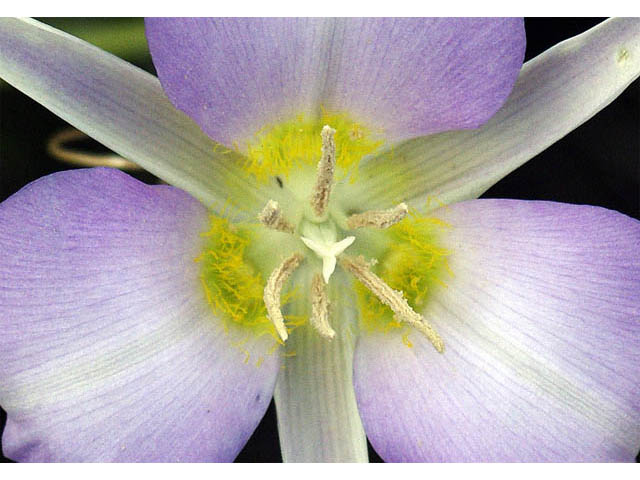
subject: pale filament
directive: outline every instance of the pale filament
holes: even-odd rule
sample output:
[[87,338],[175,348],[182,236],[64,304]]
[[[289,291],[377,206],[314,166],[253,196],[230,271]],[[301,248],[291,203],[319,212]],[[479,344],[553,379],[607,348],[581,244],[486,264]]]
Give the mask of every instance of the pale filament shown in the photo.
[[71,147],[66,144],[90,138],[82,132],[74,128],[68,128],[57,133],[50,138],[47,143],[47,152],[56,159],[74,165],[85,167],[108,167],[131,171],[142,170],[142,167],[116,154],[102,154],[86,151],[82,151]]

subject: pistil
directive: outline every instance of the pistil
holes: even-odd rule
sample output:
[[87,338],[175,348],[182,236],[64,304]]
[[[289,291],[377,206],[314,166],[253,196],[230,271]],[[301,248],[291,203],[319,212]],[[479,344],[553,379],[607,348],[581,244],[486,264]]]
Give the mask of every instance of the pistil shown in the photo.
[[355,241],[355,236],[350,236],[338,242],[328,243],[320,243],[309,238],[301,237],[301,239],[307,247],[314,251],[323,262],[322,273],[325,283],[328,283],[331,276],[334,272],[338,256]]
[[287,341],[288,335],[281,309],[280,297],[283,285],[303,260],[303,256],[298,253],[294,253],[280,264],[271,274],[265,287],[263,296],[265,305],[267,310],[267,315],[274,325],[279,336],[283,341]]
[[444,343],[433,327],[420,315],[413,310],[403,296],[402,292],[394,290],[379,277],[371,271],[369,264],[361,257],[353,258],[343,255],[339,258],[341,266],[351,273],[384,304],[390,307],[398,321],[406,322],[424,334],[438,352],[443,353],[444,349]]

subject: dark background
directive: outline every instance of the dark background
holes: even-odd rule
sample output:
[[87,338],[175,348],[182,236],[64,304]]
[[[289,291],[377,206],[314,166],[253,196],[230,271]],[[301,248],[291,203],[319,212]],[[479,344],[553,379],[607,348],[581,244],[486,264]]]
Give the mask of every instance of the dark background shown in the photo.
[[[637,80],[616,100],[599,114],[492,187],[483,197],[550,200],[578,204],[596,205],[619,211],[640,220],[640,81]],[[65,127],[65,122],[11,87],[0,85],[0,202],[28,183],[46,174],[71,168],[46,154],[45,143],[51,134]],[[535,18],[525,20],[527,36],[526,61],[557,43],[582,32],[599,23],[602,19]],[[238,462],[281,462],[277,433],[275,409],[272,402],[263,420],[237,459]],[[142,49],[126,54],[129,60],[147,70],[154,71],[148,52]],[[74,19],[90,29],[95,25],[103,26],[105,21],[100,19]],[[118,19],[127,31],[138,28],[140,20]],[[135,176],[147,182],[154,182],[154,176],[143,173]],[[370,447],[370,461],[375,462],[382,461]],[[4,429],[5,412],[0,409],[0,430]],[[100,151],[100,146],[87,142],[87,147]],[[0,455],[0,461],[10,461]]]

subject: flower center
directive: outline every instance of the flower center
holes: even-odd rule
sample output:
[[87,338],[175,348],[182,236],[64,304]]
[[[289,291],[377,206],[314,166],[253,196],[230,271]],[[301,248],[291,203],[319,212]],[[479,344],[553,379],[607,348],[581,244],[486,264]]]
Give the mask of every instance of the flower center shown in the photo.
[[[196,261],[202,262],[202,283],[208,300],[216,314],[234,324],[251,327],[257,335],[269,333],[282,344],[287,340],[291,327],[283,313],[284,307],[294,294],[292,290],[283,292],[293,274],[311,273],[311,288],[308,294],[310,308],[309,323],[321,336],[331,339],[337,334],[331,326],[330,300],[327,287],[338,265],[354,279],[356,296],[363,328],[412,328],[426,336],[438,351],[443,352],[444,343],[430,323],[414,309],[422,305],[445,271],[447,251],[437,246],[437,230],[447,227],[441,222],[414,214],[407,220],[408,208],[404,202],[388,210],[362,211],[348,215],[340,209],[340,198],[331,200],[337,176],[340,182],[355,171],[360,159],[348,154],[349,150],[364,154],[373,152],[381,144],[365,138],[362,127],[335,118],[347,132],[346,136],[326,124],[315,136],[318,141],[310,139],[304,134],[308,124],[296,129],[292,124],[283,124],[268,134],[261,135],[259,145],[249,148],[247,171],[259,178],[273,176],[292,190],[295,208],[287,204],[287,216],[277,201],[269,200],[258,216],[261,226],[236,224],[214,216],[205,251]],[[316,147],[316,168],[309,182],[310,146]],[[336,138],[346,138],[344,145],[336,152]],[[289,256],[282,256],[281,251],[290,251]],[[353,250],[356,256],[346,253]]]

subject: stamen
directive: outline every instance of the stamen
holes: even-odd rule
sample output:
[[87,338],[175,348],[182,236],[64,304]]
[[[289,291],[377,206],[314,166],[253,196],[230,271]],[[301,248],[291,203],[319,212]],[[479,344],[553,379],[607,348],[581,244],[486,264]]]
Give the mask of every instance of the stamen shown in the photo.
[[318,332],[323,337],[331,339],[335,336],[335,332],[331,327],[328,321],[329,307],[329,303],[325,283],[320,273],[313,276],[311,288],[312,308],[312,313],[310,319],[310,323]]
[[279,336],[283,341],[287,341],[288,335],[281,310],[280,299],[281,291],[284,283],[300,264],[303,259],[301,254],[295,253],[283,261],[271,274],[264,289],[263,299],[267,310],[267,316],[273,323]]
[[425,335],[439,353],[444,352],[444,343],[438,334],[430,324],[420,315],[413,310],[402,295],[402,292],[394,290],[370,270],[369,266],[362,256],[355,258],[342,255],[339,260],[342,267],[350,272],[384,304],[390,307],[396,316],[397,320],[406,322],[414,327]]
[[318,175],[311,202],[313,208],[316,215],[320,217],[324,215],[328,205],[332,185],[336,159],[335,152],[336,151],[334,137],[336,131],[326,124],[321,131],[322,145],[321,150],[322,154],[321,159],[318,164]]
[[366,227],[374,227],[384,229],[389,227],[401,221],[408,214],[408,206],[403,202],[396,206],[396,207],[385,210],[374,210],[352,215],[348,218],[347,223],[349,229],[354,229]]
[[290,233],[294,233],[294,228],[284,217],[278,203],[272,200],[269,200],[262,211],[258,216],[259,221],[269,228],[279,231]]

